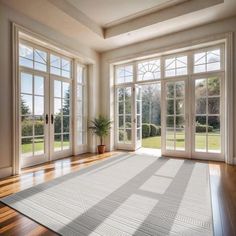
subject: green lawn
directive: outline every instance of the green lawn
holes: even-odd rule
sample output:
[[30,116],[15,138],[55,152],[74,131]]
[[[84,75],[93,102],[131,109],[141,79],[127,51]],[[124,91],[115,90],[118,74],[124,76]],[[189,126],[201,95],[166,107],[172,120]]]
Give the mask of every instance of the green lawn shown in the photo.
[[155,136],[157,137],[151,137],[142,139],[142,147],[146,148],[150,148],[161,149],[161,137],[159,136]]
[[[23,154],[32,152],[33,145],[31,144],[22,144],[21,149],[22,147],[22,152]],[[34,146],[35,152],[42,151],[44,150],[44,143],[41,141],[37,141],[39,142],[36,142]],[[54,141],[54,148],[56,149],[61,147],[61,143],[60,141],[56,141],[55,143]],[[68,147],[69,146],[69,142],[67,141],[68,142],[63,142],[63,146],[66,147],[66,146]]]
[[[209,133],[208,138],[208,150],[211,151],[215,151],[220,150],[220,135],[217,133]],[[155,136],[157,137],[151,137],[142,139],[142,147],[147,148],[152,148],[161,149],[161,137],[159,136]],[[195,142],[196,140],[195,146],[197,150],[202,150],[203,152],[206,148],[206,136],[200,133],[199,133],[197,134],[196,135]],[[184,148],[184,136],[182,133],[178,133],[180,134],[177,134],[176,145],[176,147],[180,148]],[[174,140],[173,134],[168,134],[167,137],[168,138],[167,145],[169,146],[173,146],[174,144],[173,140]]]

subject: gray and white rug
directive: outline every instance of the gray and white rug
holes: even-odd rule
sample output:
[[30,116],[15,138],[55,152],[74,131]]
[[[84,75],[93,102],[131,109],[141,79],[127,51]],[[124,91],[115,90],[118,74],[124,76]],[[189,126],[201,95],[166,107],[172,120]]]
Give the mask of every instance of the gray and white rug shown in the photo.
[[212,213],[210,195],[208,165],[188,160],[181,160],[134,154],[122,154],[95,164],[81,170],[30,188],[0,200],[7,205],[59,234],[68,236],[79,235],[106,235],[113,236],[138,235],[142,236],[159,235],[213,235],[212,222]]

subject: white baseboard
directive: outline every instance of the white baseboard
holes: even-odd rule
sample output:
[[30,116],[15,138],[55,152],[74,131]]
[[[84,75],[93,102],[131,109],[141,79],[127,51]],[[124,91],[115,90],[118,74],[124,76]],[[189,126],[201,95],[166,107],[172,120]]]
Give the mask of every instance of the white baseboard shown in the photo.
[[236,165],[236,157],[234,157],[233,160],[233,164]]
[[2,178],[7,177],[12,175],[12,171],[13,171],[12,167],[6,167],[4,168],[0,168],[0,178]]

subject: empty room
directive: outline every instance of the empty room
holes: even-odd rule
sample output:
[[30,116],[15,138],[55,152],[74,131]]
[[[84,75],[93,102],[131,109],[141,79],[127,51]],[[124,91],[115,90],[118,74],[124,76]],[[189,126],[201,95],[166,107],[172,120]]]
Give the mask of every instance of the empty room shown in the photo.
[[236,236],[236,54],[236,0],[0,0],[0,191],[0,236],[36,236],[41,235],[92,236],[168,236]]

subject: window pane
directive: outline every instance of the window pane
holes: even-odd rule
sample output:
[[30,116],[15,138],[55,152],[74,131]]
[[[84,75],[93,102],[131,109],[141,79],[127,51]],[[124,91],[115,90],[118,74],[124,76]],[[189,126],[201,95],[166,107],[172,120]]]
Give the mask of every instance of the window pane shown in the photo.
[[33,68],[33,61],[20,57],[19,60],[19,65],[22,66],[30,68]]
[[34,65],[34,69],[41,71],[47,72],[45,71],[47,71],[47,69],[46,65],[41,63],[35,62]]
[[176,128],[180,128],[183,129],[185,125],[185,120],[184,116],[176,116]]
[[206,63],[206,53],[204,52],[202,53],[196,53],[194,56],[194,65],[202,65]]
[[174,116],[167,116],[166,121],[166,126],[169,128],[174,128]]
[[216,49],[218,50],[208,51],[207,54],[207,63],[221,62],[220,61],[220,49]]
[[62,131],[61,127],[61,123],[62,117],[60,116],[54,116],[54,132],[57,133],[61,133]]
[[83,68],[82,66],[78,65],[77,66],[77,82],[80,83],[84,83]]
[[33,78],[31,74],[23,73],[21,73],[21,93],[27,93],[32,94],[33,92],[32,90]]
[[166,90],[167,94],[167,98],[174,98],[174,83],[167,83],[166,88],[167,92]]
[[63,150],[68,149],[69,149],[70,145],[70,141],[69,143],[70,139],[70,135],[68,134],[64,134],[63,137]]
[[167,115],[173,115],[174,113],[174,100],[167,100]]
[[213,78],[209,78],[208,81],[208,96],[215,96],[220,95],[220,79],[216,77],[211,77]]
[[176,99],[176,113],[177,115],[182,114],[184,114],[184,100],[182,99]]
[[30,116],[24,116],[26,117],[22,117],[21,120],[21,135],[22,137],[33,136],[33,118]]
[[131,128],[131,115],[126,115],[125,118],[125,128]]
[[116,82],[117,84],[124,83],[132,82],[133,80],[133,66],[131,65],[126,65],[124,66],[120,66],[115,69],[116,70],[115,75],[116,73]]
[[138,64],[138,80],[152,80],[159,79],[161,75],[160,70],[160,59],[156,59],[158,60],[152,60],[144,62]]
[[34,154],[36,155],[40,155],[44,153],[44,137],[35,137],[34,140]]
[[118,112],[119,114],[123,114],[124,112],[124,102],[119,102],[118,105]]
[[216,153],[220,153],[221,151],[221,138],[220,133],[215,133],[208,135],[208,152]]
[[68,116],[63,116],[63,132],[65,133],[69,133],[70,129],[70,117]]
[[32,156],[33,154],[33,139],[31,138],[22,138],[21,141],[21,153],[23,157]]
[[22,94],[21,97],[21,115],[27,115],[32,114],[32,97],[33,99],[32,95],[28,95]]
[[34,60],[37,62],[44,64],[46,64],[47,60],[47,53],[43,51],[36,49],[34,51]]
[[187,56],[178,56],[180,57],[176,57],[170,58],[165,60],[165,76],[168,77],[175,76],[186,75],[187,73]]
[[81,116],[83,116],[83,102],[81,101],[77,101],[77,114]]
[[204,133],[196,133],[195,136],[195,150],[199,152],[206,152],[206,134]]
[[43,116],[35,116],[34,119],[34,134],[37,135],[44,135],[44,123]]
[[70,97],[70,84],[65,82],[63,82],[63,92],[62,90],[63,94],[63,98],[69,99]]
[[207,95],[207,80],[205,79],[199,79],[195,80],[195,96],[198,97],[203,97]]
[[35,95],[44,95],[44,77],[38,76],[34,76],[34,91]]
[[176,82],[176,97],[184,97],[185,91],[185,84],[182,80],[181,82]]
[[62,96],[62,82],[60,81],[55,80],[54,83],[54,97],[56,97],[61,98]]
[[219,62],[215,63],[213,63],[207,64],[207,71],[211,71],[220,70],[221,68],[219,67],[221,67]]
[[61,61],[60,57],[56,56],[52,54],[50,56],[50,66],[58,68],[61,68]]
[[69,71],[70,71],[70,61],[65,59],[62,59],[62,70]]
[[221,68],[221,55],[220,49],[215,49],[217,50],[206,50],[205,52],[197,53],[194,54],[194,73],[199,73],[209,71],[213,71],[220,70]]
[[69,115],[70,113],[70,100],[66,99],[64,99],[63,102],[63,115]]
[[63,77],[70,78],[71,76],[70,77],[70,72],[62,70],[61,73],[62,78]]
[[51,74],[57,75],[60,76],[61,74],[61,70],[57,68],[53,67],[51,67],[50,70]]
[[40,96],[35,96],[34,99],[34,115],[43,115],[44,113],[44,98]]
[[126,143],[130,143],[132,138],[131,135],[132,137],[132,130],[130,129],[126,129],[124,135],[124,140]]
[[208,113],[211,114],[220,114],[220,98],[218,97],[209,97],[208,100]]
[[185,133],[184,129],[178,129],[177,131],[176,129],[176,135],[175,133],[176,137],[176,150],[185,150]]
[[54,135],[54,151],[58,151],[62,150],[62,135]]
[[55,98],[54,101],[54,114],[56,115],[61,114],[62,110],[61,103],[62,102],[61,99]]
[[20,56],[28,59],[33,60],[33,48],[22,44],[20,44],[19,47],[19,54]]
[[83,86],[81,85],[77,85],[77,98],[78,100],[82,100],[83,96],[84,96],[83,93]]
[[175,136],[174,131],[173,129],[168,129],[166,132],[166,148],[169,150],[174,150],[175,145],[175,141],[173,140],[175,140]]
[[206,98],[198,98],[200,99],[196,99],[196,114],[206,114],[206,107],[207,109],[206,104]]
[[118,124],[119,128],[124,128],[124,116],[119,116],[119,123]]
[[119,142],[123,142],[124,140],[124,130],[122,129],[123,130],[119,130],[119,137],[118,138]]

